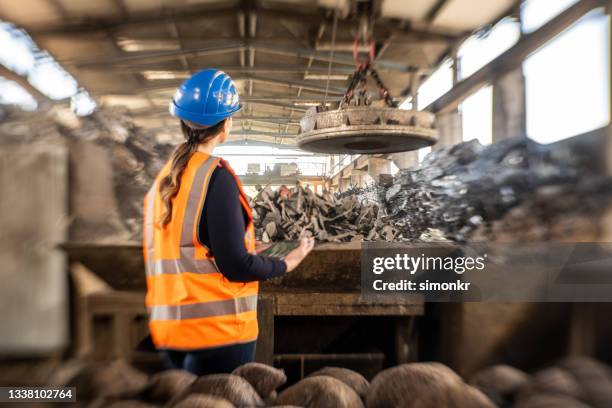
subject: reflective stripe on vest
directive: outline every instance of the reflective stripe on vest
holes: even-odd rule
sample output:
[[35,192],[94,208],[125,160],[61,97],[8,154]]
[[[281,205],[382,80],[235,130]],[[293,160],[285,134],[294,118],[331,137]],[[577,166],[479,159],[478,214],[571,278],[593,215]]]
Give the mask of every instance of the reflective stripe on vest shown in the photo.
[[[210,179],[213,172],[221,163],[221,159],[198,152],[192,156],[182,176],[179,191],[173,200],[172,219],[164,228],[155,225],[164,207],[159,191],[159,181],[170,172],[170,162],[165,166],[145,198],[143,246],[147,279],[147,308],[149,312],[150,330],[154,344],[159,348],[182,349],[196,349],[219,346],[255,340],[258,334],[256,313],[258,286],[257,282],[246,283],[230,282],[219,272],[209,249],[199,242],[197,231]],[[239,180],[236,176],[241,204],[249,219],[245,233],[245,245],[248,252],[254,253],[254,231],[250,209]],[[223,161],[224,166],[235,176],[230,167]]]
[[256,310],[257,304],[257,295],[253,295],[236,299],[222,301],[198,303],[174,306],[152,306],[148,308],[150,318],[154,320],[174,320],[196,318],[204,316],[216,316],[241,313]]

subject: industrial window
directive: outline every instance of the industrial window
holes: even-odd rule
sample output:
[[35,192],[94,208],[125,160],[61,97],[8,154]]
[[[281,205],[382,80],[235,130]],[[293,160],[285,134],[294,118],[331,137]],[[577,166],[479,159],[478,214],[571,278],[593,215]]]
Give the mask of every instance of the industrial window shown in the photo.
[[[520,36],[520,26],[518,22],[512,19],[504,19],[484,34],[477,34],[471,37],[462,44],[458,51],[459,65],[459,75],[460,79],[468,77],[516,43]],[[492,87],[488,85],[464,100],[459,107],[462,117],[462,133],[464,141],[475,139],[479,140],[481,144],[490,144],[492,140],[492,119],[493,115],[492,108]]]
[[23,109],[29,111],[35,111],[37,108],[37,103],[30,93],[29,93],[22,87],[15,82],[7,80],[1,77],[0,78],[0,104],[9,105],[14,105],[19,106]]
[[[71,105],[75,113],[79,115],[89,115],[95,108],[95,102],[91,99],[86,91],[80,88],[76,80],[66,71],[45,51],[39,49],[26,32],[11,24],[0,20],[0,63],[17,74],[26,76],[31,85],[48,97],[55,100],[71,98]],[[28,91],[14,82],[3,80],[0,84],[0,94],[4,95],[0,100],[0,104],[13,104],[32,111],[32,98],[23,97],[24,93],[29,95]]]
[[508,49],[517,42],[520,37],[520,24],[515,20],[508,18],[501,21],[490,30],[472,36],[465,41],[460,47],[458,51],[458,57],[460,61],[459,68],[459,79],[466,78]]
[[406,110],[411,110],[413,106],[412,103],[412,101],[410,97],[408,97],[399,105],[399,109]]
[[462,133],[464,141],[468,141],[476,138],[483,145],[492,143],[492,86],[486,86],[466,99],[461,103],[460,108],[462,119]]
[[35,59],[30,47],[29,38],[25,32],[16,28],[10,24],[0,21],[0,42],[3,46],[0,49],[0,63],[9,69],[21,75],[27,74],[35,66]]
[[522,30],[525,34],[534,31],[566,9],[577,2],[579,0],[557,0],[553,1],[547,0],[525,0],[521,5],[521,16]]
[[[523,67],[526,79],[526,117],[527,133],[529,137],[541,143],[549,143],[605,126],[609,121],[609,51],[610,26],[609,17],[599,10],[594,10],[552,41],[525,60]],[[527,28],[532,29],[536,22],[532,14],[536,14],[540,9],[534,6],[523,9],[524,20],[530,24]],[[540,4],[532,0],[528,3]]]
[[419,110],[421,110],[451,89],[453,85],[452,70],[452,63],[450,60],[446,60],[435,70],[429,78],[425,80],[419,88],[417,106]]

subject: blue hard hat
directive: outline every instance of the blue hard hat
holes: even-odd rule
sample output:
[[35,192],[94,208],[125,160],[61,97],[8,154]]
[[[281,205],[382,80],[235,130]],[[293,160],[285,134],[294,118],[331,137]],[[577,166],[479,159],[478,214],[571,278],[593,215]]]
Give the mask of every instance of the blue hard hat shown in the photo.
[[177,89],[169,107],[170,113],[177,118],[199,125],[208,127],[216,124],[240,110],[239,97],[236,87],[229,75],[222,71],[215,69],[205,69],[194,74]]

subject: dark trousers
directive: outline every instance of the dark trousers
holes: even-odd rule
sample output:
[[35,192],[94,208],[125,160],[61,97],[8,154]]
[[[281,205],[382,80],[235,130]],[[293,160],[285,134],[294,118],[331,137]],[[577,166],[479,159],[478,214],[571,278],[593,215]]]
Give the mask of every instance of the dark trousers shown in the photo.
[[198,376],[216,373],[230,373],[239,366],[254,360],[256,341],[253,342],[199,350],[183,351],[164,349],[162,353],[166,366],[171,369],[184,369]]

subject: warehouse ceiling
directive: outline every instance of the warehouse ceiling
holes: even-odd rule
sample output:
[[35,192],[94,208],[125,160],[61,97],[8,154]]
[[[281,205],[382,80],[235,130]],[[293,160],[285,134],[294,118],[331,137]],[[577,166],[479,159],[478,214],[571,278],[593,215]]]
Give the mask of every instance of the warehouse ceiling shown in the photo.
[[[255,140],[292,145],[299,128],[299,119],[310,105],[325,101],[336,101],[343,93],[355,68],[352,52],[354,39],[359,32],[360,16],[368,15],[375,43],[376,65],[382,79],[397,99],[406,97],[414,80],[428,75],[457,42],[476,29],[496,21],[517,4],[517,0],[372,0],[254,0],[232,1],[187,0],[21,0],[0,0],[0,18],[25,28],[41,48],[48,50],[101,105],[125,107],[133,116],[138,125],[152,129],[178,129],[175,120],[169,116],[167,107],[177,85],[194,72],[205,67],[215,67],[225,70],[233,77],[239,89],[244,108],[234,122],[233,140]],[[338,17],[335,39],[333,35],[334,9]],[[331,78],[327,81],[329,62],[332,55]]]

